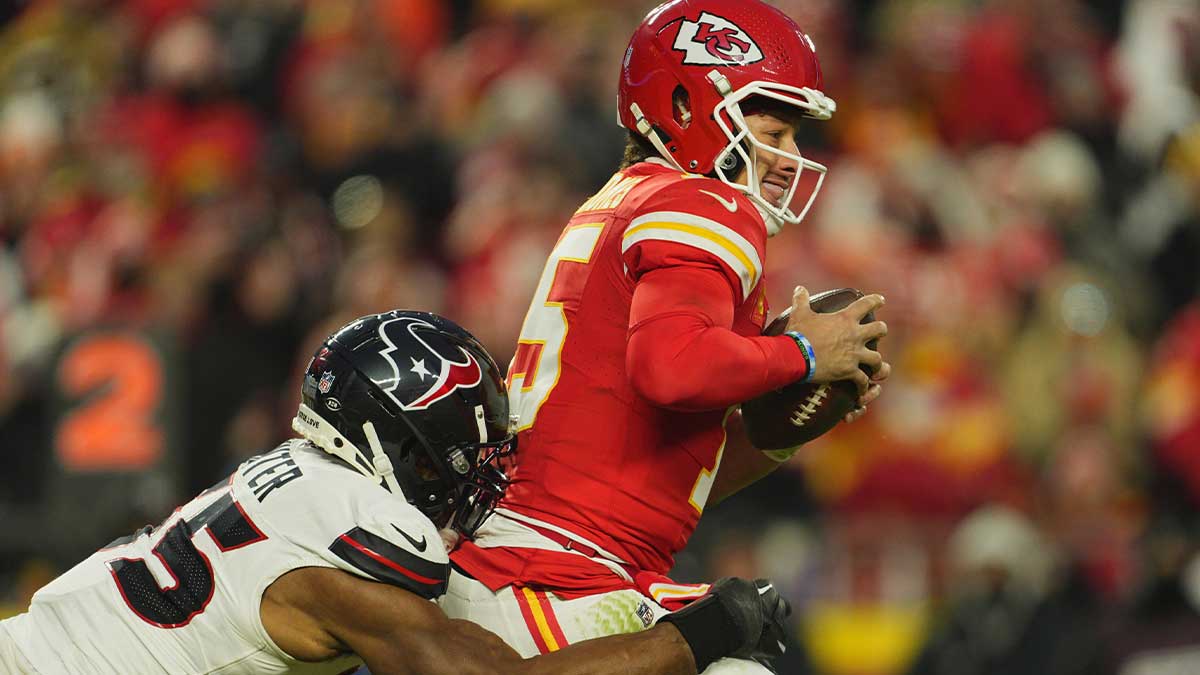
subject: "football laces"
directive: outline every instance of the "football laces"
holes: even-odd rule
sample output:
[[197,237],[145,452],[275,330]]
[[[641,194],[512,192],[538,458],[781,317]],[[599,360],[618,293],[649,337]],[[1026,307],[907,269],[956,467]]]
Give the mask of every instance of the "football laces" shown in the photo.
[[803,427],[807,422],[814,415],[824,399],[828,397],[829,391],[829,384],[822,384],[802,403],[795,408],[790,419],[791,423],[797,427]]

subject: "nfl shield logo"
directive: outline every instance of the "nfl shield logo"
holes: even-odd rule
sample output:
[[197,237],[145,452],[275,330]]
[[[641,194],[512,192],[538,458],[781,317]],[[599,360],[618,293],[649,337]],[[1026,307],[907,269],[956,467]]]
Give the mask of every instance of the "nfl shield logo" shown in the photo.
[[318,389],[321,394],[328,394],[332,387],[335,377],[335,375],[330,371],[325,371],[321,377],[318,384]]
[[647,603],[644,601],[639,604],[636,610],[637,615],[643,624],[645,628],[649,628],[654,623],[654,616],[653,612]]

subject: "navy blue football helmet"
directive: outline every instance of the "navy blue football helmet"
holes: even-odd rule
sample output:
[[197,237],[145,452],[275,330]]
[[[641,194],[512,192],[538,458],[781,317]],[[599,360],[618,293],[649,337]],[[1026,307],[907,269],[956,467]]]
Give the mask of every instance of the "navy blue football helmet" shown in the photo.
[[456,323],[431,313],[396,310],[356,319],[328,337],[310,361],[302,386],[300,406],[291,426],[306,439],[404,497],[440,527],[448,526],[470,537],[498,503],[509,482],[499,463],[516,448],[511,430],[507,393],[500,369],[478,340]]

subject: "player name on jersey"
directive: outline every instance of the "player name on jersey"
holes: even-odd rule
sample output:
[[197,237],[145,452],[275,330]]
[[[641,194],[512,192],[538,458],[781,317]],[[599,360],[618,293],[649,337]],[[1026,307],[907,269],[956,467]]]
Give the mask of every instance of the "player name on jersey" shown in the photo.
[[628,176],[617,172],[604,187],[580,206],[576,213],[594,212],[615,209],[631,190],[645,180],[649,176]]
[[303,476],[303,472],[291,455],[288,449],[284,448],[263,456],[258,459],[247,462],[240,471],[246,478],[247,486],[251,488],[255,496],[260,503],[273,491]]

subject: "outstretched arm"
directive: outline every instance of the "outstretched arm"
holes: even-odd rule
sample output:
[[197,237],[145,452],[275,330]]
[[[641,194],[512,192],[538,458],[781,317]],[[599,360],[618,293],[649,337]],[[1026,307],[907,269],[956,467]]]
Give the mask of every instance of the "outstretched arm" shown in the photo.
[[665,623],[643,632],[583,642],[526,661],[494,634],[468,621],[449,619],[434,603],[394,586],[364,580],[339,570],[315,567],[298,569],[281,577],[265,592],[261,611],[265,628],[283,650],[301,660],[316,661],[351,652],[361,656],[375,675],[465,675],[507,673],[518,675],[553,674],[576,675],[614,673],[689,675],[697,672],[691,649],[675,625]]

